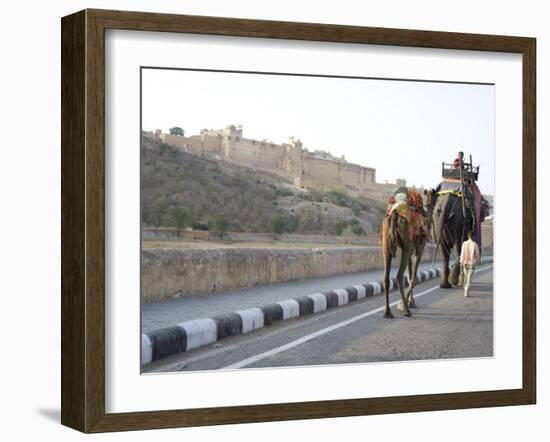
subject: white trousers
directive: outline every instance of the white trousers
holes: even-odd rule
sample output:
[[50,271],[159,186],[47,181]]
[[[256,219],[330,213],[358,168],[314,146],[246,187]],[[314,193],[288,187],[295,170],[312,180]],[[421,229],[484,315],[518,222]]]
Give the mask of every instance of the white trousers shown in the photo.
[[464,296],[467,297],[469,296],[469,293],[471,281],[472,276],[474,272],[475,266],[467,264],[466,263],[463,267],[463,280]]

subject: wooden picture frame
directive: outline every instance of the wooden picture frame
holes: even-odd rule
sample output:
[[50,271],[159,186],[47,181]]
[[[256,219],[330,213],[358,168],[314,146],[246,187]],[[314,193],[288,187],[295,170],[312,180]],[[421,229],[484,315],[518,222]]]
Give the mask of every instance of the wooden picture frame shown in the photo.
[[[62,364],[62,424],[86,432],[99,432],[300,419],[530,404],[536,401],[536,62],[536,41],[532,38],[302,23],[101,10],[84,10],[62,19]],[[153,31],[296,40],[515,53],[522,55],[523,75],[523,293],[523,383],[518,389],[291,403],[109,414],[105,412],[105,86],[105,29]]]

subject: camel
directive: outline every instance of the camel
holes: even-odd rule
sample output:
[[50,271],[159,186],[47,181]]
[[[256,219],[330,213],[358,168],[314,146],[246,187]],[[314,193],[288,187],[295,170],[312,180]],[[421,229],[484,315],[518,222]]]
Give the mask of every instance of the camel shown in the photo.
[[[384,283],[385,301],[384,318],[394,318],[389,305],[390,275],[392,258],[396,256],[397,248],[401,248],[401,258],[398,271],[396,278],[401,298],[398,308],[405,317],[411,316],[410,309],[416,307],[413,294],[413,290],[417,282],[417,271],[426,244],[428,240],[426,235],[422,231],[416,232],[410,238],[409,233],[409,222],[403,217],[398,215],[397,211],[393,211],[390,215],[386,215],[382,222],[381,229],[381,245],[384,264]],[[408,265],[409,275],[409,284],[407,297],[405,297],[403,281],[404,272]],[[429,232],[430,221],[426,216],[428,225],[427,228]]]

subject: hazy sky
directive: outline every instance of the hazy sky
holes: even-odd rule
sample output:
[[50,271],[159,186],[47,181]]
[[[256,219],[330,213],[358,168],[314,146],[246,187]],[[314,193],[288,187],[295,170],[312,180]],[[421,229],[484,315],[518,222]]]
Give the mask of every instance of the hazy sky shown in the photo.
[[464,151],[467,159],[471,153],[475,164],[481,166],[479,184],[481,192],[494,195],[494,86],[365,79],[350,79],[187,71],[144,69],[142,80],[142,114],[144,130],[162,129],[166,131],[173,126],[181,126],[189,137],[204,128],[220,129],[231,124],[243,124],[243,137],[283,143],[291,136],[301,139],[305,148],[326,150],[336,156],[344,155],[348,161],[376,168],[378,183],[404,177],[409,185],[435,186],[440,180],[441,162],[452,162],[459,150]]

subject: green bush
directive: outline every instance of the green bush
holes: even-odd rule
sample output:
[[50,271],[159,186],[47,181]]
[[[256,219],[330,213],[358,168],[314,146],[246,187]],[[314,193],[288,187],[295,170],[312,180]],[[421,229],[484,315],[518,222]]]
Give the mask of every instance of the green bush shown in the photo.
[[299,223],[299,218],[295,215],[288,215],[280,212],[272,215],[270,219],[270,225],[272,233],[276,235],[281,234],[285,232],[291,233],[297,230]]
[[170,213],[172,225],[176,227],[179,235],[181,230],[191,223],[192,217],[193,217],[192,213],[188,210],[180,206],[174,206],[170,208]]
[[220,213],[215,216],[213,226],[215,231],[217,231],[221,239],[224,235],[226,233],[229,226],[229,222],[227,218],[224,213]]
[[276,194],[279,196],[284,196],[282,197],[290,196],[294,196],[294,194],[290,189],[282,188],[277,188],[276,190]]
[[329,232],[334,235],[341,236],[343,232],[346,228],[348,225],[347,221],[343,219],[339,219],[333,224],[329,227]]
[[364,230],[360,225],[357,224],[352,226],[351,230],[354,235],[357,236],[365,235],[365,231]]
[[209,231],[209,226],[206,224],[199,222],[195,221],[197,222],[193,222],[191,227],[195,230]]
[[270,219],[270,224],[271,230],[275,235],[280,234],[284,232],[285,224],[284,215],[279,213],[275,213],[277,214],[272,215]]
[[162,142],[159,144],[159,148],[161,151],[163,153],[169,150],[172,147],[169,144]]

